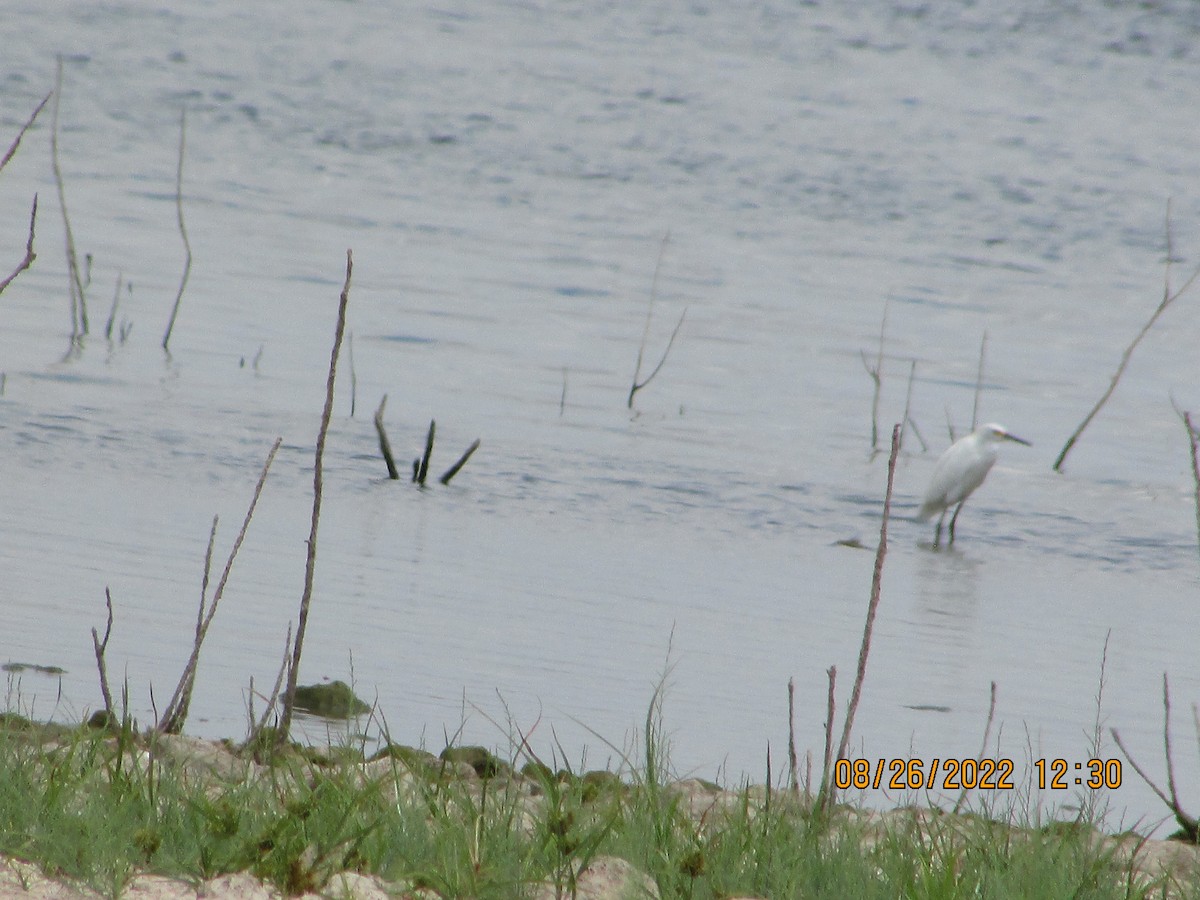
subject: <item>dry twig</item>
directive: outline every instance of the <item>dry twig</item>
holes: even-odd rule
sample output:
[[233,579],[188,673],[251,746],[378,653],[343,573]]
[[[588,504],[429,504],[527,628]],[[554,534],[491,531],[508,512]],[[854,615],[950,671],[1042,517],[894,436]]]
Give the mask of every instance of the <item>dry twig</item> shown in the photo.
[[113,609],[110,590],[106,585],[105,591],[107,611],[107,621],[103,640],[100,639],[95,628],[91,630],[98,668],[101,691],[105,706],[105,711],[109,721],[113,721],[115,717],[115,712],[106,670],[105,654],[110,637],[113,623]]
[[36,193],[33,199],[25,256],[12,273],[0,282],[0,294],[4,291],[15,278],[30,267],[36,258],[36,254],[33,247],[35,235],[35,228],[38,203],[38,197]]
[[665,250],[670,237],[669,232],[663,238],[653,277],[646,322],[635,365],[635,370],[627,400],[627,408],[631,409],[636,393],[650,383],[663,367],[686,317],[687,308],[685,308],[669,339],[663,354],[658,363],[646,378],[639,383],[638,379],[640,374],[652,319],[653,305],[656,298],[658,279]]
[[182,731],[189,709],[191,696],[195,681],[200,650],[223,595],[235,560],[246,535],[258,501],[261,495],[269,470],[282,441],[280,436],[275,441],[267,457],[240,530],[232,546],[220,579],[206,611],[205,599],[209,578],[213,548],[218,520],[215,516],[211,527],[202,583],[202,594],[198,612],[193,647],[174,693],[158,724],[158,730],[164,733],[178,733]]
[[[888,467],[887,483],[882,516],[879,542],[876,555],[870,596],[855,679],[845,717],[841,739],[837,751],[837,759],[844,759],[848,750],[853,723],[865,678],[867,662],[875,617],[880,600],[883,565],[887,550],[887,528],[889,520],[895,469],[900,443],[900,424],[896,424],[893,429]],[[831,783],[825,798],[827,808],[831,808],[837,792]]]
[[344,333],[353,264],[352,251],[348,249],[346,256],[345,282],[339,299],[338,313],[326,387],[326,396],[315,451],[313,508],[307,550],[305,579],[291,661],[289,666],[281,719],[278,731],[277,744],[281,745],[288,740],[293,715],[298,674],[314,582],[317,539],[322,494],[324,449],[332,412],[337,362]]
[[461,469],[481,444],[480,439],[476,438],[466,450],[456,463],[453,465],[440,477],[439,482],[443,485],[447,485],[450,481]]
[[987,340],[987,332],[985,329],[981,341],[973,404],[971,427],[971,431],[975,430],[978,424],[978,411],[984,376]]
[[80,274],[77,254],[67,208],[64,183],[58,156],[58,132],[59,108],[62,91],[62,56],[57,57],[56,82],[52,112],[51,147],[51,160],[64,223],[65,238],[72,320],[72,347],[78,344],[81,337],[87,334],[89,330],[84,283]]
[[382,398],[374,417],[374,421],[379,441],[381,453],[384,459],[390,479],[399,480],[399,473],[395,464],[389,440],[383,424],[383,416],[387,398],[386,393]]
[[17,151],[20,142],[37,117],[48,102],[53,94],[53,92],[49,92],[42,100],[35,109],[29,118],[20,130],[3,158],[0,158],[0,170],[2,170],[13,157]]
[[424,452],[420,460],[414,460],[413,468],[414,472],[413,481],[422,486],[425,484],[435,436],[436,425],[434,420],[431,420],[426,440]]
[[188,281],[192,264],[192,253],[185,225],[182,201],[182,184],[186,137],[186,107],[181,112],[175,199],[178,225],[185,251],[185,261],[180,283],[162,343],[163,350],[169,353],[169,343],[179,310],[182,297]]
[[1200,275],[1200,266],[1196,269],[1179,289],[1171,291],[1170,276],[1173,251],[1171,225],[1171,207],[1168,201],[1166,217],[1166,248],[1167,252],[1165,268],[1163,297],[1159,304],[1147,321],[1125,350],[1109,385],[1095,405],[1068,439],[1059,454],[1052,467],[1054,471],[1060,471],[1066,457],[1084,431],[1113,394],[1124,372],[1135,349],[1160,317],[1176,299],[1186,292]]
[[1164,730],[1164,749],[1166,761],[1169,797],[1162,790],[1137,763],[1124,745],[1116,728],[1110,730],[1118,747],[1139,775],[1173,814],[1186,840],[1191,843],[1200,843],[1200,822],[1184,810],[1178,798],[1174,776],[1170,729],[1170,703],[1168,677],[1164,672],[1163,681]]
[[881,378],[886,330],[890,304],[890,294],[885,300],[885,305],[881,322],[878,347],[874,366],[868,363],[865,352],[860,351],[864,367],[873,383],[873,393],[871,411],[871,449],[874,453],[878,448],[878,415],[881,392]]

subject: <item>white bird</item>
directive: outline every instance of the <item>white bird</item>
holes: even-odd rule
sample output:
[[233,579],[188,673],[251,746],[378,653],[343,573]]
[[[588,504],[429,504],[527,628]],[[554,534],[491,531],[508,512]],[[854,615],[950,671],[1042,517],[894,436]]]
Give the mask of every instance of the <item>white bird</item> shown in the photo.
[[956,521],[965,501],[982,482],[996,461],[999,443],[1007,439],[1030,447],[1029,442],[1010,433],[1001,425],[990,423],[982,426],[952,444],[938,460],[917,517],[918,521],[926,521],[940,512],[933,547],[939,548],[944,518],[949,507],[957,505],[949,526],[949,544],[954,542]]

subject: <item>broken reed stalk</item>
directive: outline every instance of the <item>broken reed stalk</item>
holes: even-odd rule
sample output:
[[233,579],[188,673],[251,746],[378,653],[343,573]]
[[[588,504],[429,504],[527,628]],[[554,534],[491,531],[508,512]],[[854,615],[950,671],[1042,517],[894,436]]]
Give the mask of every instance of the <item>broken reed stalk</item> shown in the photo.
[[383,422],[383,416],[387,398],[386,393],[382,398],[374,417],[374,421],[379,441],[381,453],[384,459],[390,479],[399,480],[399,473],[395,463],[390,444]]
[[23,137],[46,105],[49,101],[54,92],[52,91],[46,95],[34,110],[30,117],[19,131],[3,158],[0,158],[0,170],[2,170],[13,157],[15,154]]
[[836,666],[830,666],[827,670],[828,685],[822,777],[818,796],[815,806],[816,810],[824,811],[832,810],[834,789],[831,777],[832,771],[833,733],[836,710],[836,697],[835,692],[837,671]]
[[97,631],[93,626],[91,631],[98,668],[101,691],[105,706],[105,712],[110,721],[114,720],[115,714],[107,673],[105,655],[110,636],[113,623],[113,609],[110,590],[106,585],[105,592],[107,611],[107,620],[103,641],[99,637]]
[[[0,293],[2,293],[17,276],[30,267],[36,258],[36,254],[33,248],[38,200],[38,196],[35,192],[32,204],[30,223],[25,255],[23,259],[9,276],[0,282]],[[54,92],[50,92],[44,97],[19,131],[3,158],[0,158],[0,172],[16,153],[22,139],[37,117],[49,101]]]
[[[870,596],[855,679],[846,712],[841,739],[838,747],[836,759],[846,759],[854,719],[861,695],[862,685],[865,679],[866,670],[874,621],[880,600],[883,565],[887,550],[887,528],[889,520],[895,470],[900,444],[900,424],[896,424],[893,429],[888,467],[887,484],[884,501],[879,542],[876,554]],[[831,786],[825,800],[831,809],[836,792]]]
[[[292,639],[292,627],[289,623],[285,640],[284,651],[271,694],[265,698],[266,704],[262,715],[255,723],[251,715],[251,729],[248,735],[246,744],[251,745],[258,743],[267,726],[267,722],[273,710],[281,689],[288,666],[288,659],[290,654]],[[251,703],[253,693],[251,689]]]
[[89,329],[84,284],[80,275],[77,255],[65,197],[65,189],[58,154],[58,128],[60,100],[62,91],[62,58],[60,54],[57,59],[51,134],[51,161],[63,218],[71,305],[72,325],[71,343],[74,348],[82,336],[87,334]]
[[282,746],[288,739],[293,715],[299,667],[313,589],[319,520],[322,495],[324,449],[332,413],[337,362],[345,329],[345,323],[353,265],[352,250],[348,249],[346,255],[345,281],[340,295],[338,313],[327,381],[325,402],[315,450],[313,510],[307,549],[305,580],[281,715],[277,738],[277,746]]
[[415,460],[413,464],[414,474],[413,481],[422,487],[425,483],[434,442],[436,425],[434,420],[431,420],[427,435],[425,447],[423,455],[419,461]]
[[351,393],[351,404],[350,417],[354,418],[356,410],[357,378],[353,350],[353,334],[349,333],[347,337],[350,371]]
[[112,332],[116,316],[123,279],[123,274],[119,272],[117,278],[112,304],[105,328],[105,336],[106,340],[111,341],[112,337]]
[[35,229],[38,204],[38,196],[35,192],[33,200],[26,248],[24,257],[10,275],[0,281],[0,295],[16,277],[29,268],[36,259],[36,254],[33,247],[35,235]]
[[987,332],[985,328],[981,341],[974,396],[971,425],[971,431],[975,430],[978,424],[978,414],[980,398],[982,389],[985,366],[985,362],[987,341]]
[[865,353],[860,351],[864,367],[873,383],[873,393],[871,411],[871,449],[873,453],[878,450],[878,415],[881,392],[881,377],[885,339],[890,303],[890,293],[885,300],[885,305],[881,322],[879,340],[874,367],[869,364]]
[[243,543],[271,466],[283,438],[277,437],[268,454],[240,529],[231,548],[223,571],[206,611],[205,600],[218,519],[214,516],[205,562],[205,569],[202,581],[202,593],[197,619],[193,648],[170,701],[158,723],[157,730],[163,733],[176,734],[182,731],[189,709],[201,648],[225,590],[234,562]]
[[1167,770],[1169,797],[1162,790],[1137,763],[1123,743],[1119,734],[1115,728],[1109,730],[1122,753],[1139,775],[1166,806],[1170,809],[1188,842],[1193,844],[1200,843],[1200,822],[1184,810],[1178,798],[1174,777],[1170,730],[1170,703],[1168,677],[1164,672],[1163,681],[1164,730],[1164,747]]
[[1200,548],[1200,457],[1198,457],[1198,433],[1191,420],[1189,412],[1185,411],[1180,414],[1188,433],[1192,470],[1195,492],[1195,508],[1197,527],[1198,550]]
[[481,444],[481,440],[477,438],[472,443],[454,465],[453,465],[440,477],[439,482],[443,485],[447,485],[451,480],[458,473]]
[[910,362],[910,371],[906,391],[906,398],[901,431],[901,447],[910,424],[924,450],[928,449],[916,425],[911,419],[911,402],[917,361],[914,357]]
[[192,253],[185,225],[182,200],[182,183],[186,141],[186,107],[181,111],[175,199],[178,225],[185,252],[185,261],[179,286],[162,342],[162,349],[169,354],[169,343],[180,307],[182,297],[188,281],[192,264]]
[[1134,351],[1152,327],[1173,302],[1189,289],[1200,275],[1200,265],[1179,289],[1172,291],[1170,281],[1173,246],[1171,226],[1171,205],[1168,200],[1166,216],[1166,257],[1163,296],[1158,306],[1125,350],[1107,388],[1091,410],[1067,440],[1051,468],[1059,473],[1068,454],[1084,431],[1113,394],[1125,370]]
[[653,307],[656,298],[658,282],[661,266],[670,235],[669,230],[662,240],[653,276],[645,326],[635,365],[635,370],[627,400],[627,408],[632,409],[633,401],[637,392],[649,384],[662,369],[667,359],[678,334],[685,320],[687,309],[685,308],[669,339],[663,354],[658,363],[646,378],[639,383],[638,379],[640,374],[652,319]]
[[[990,698],[989,709],[986,721],[981,748],[976,760],[978,764],[982,765],[983,760],[987,754],[987,748],[990,738],[990,733],[993,725],[997,698],[997,687],[996,682],[992,680],[990,688]],[[957,814],[964,803],[969,792],[969,788],[964,786],[961,790],[958,798],[952,810],[952,814]]]
[[800,787],[798,772],[798,763],[795,739],[795,686],[793,678],[789,678],[788,685],[788,754],[790,786],[793,794],[799,797]]

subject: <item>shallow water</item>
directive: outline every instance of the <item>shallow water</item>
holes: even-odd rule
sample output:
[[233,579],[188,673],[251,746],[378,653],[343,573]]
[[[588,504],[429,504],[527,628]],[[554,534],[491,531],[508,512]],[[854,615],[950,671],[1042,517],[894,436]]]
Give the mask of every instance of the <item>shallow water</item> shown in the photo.
[[[1170,672],[1181,792],[1200,793],[1185,711],[1199,697],[1196,516],[1185,434],[1170,404],[1198,410],[1195,296],[1185,294],[1144,340],[1115,394],[1057,475],[1049,467],[1162,295],[1166,201],[1172,200],[1173,284],[1200,263],[1199,7],[1186,3],[933,11],[906,6],[656,4],[633,11],[603,4],[356,4],[312,0],[279,10],[219,2],[178,12],[147,4],[16,4],[0,21],[0,133],[13,136],[54,81],[54,54],[64,56],[59,148],[76,245],[91,256],[91,334],[73,355],[48,108],[0,178],[0,257],[20,259],[31,194],[39,191],[38,261],[0,297],[0,565],[5,594],[0,659],[63,666],[62,679],[27,673],[10,678],[9,701],[42,716],[81,716],[100,703],[89,629],[104,626],[106,586],[116,609],[108,666],[143,721],[168,698],[189,649],[211,517],[220,515],[215,569],[222,567],[272,440],[284,439],[206,645],[188,729],[211,737],[243,734],[247,687],[270,684],[302,591],[315,441],[346,247],[355,253],[350,306],[355,392],[344,347],[327,453],[316,587],[301,680],[344,679],[377,704],[394,739],[440,749],[447,734],[504,748],[519,730],[539,752],[600,765],[630,745],[661,680],[674,767],[707,777],[764,778],[768,745],[776,776],[786,755],[788,678],[796,680],[796,744],[820,758],[828,666],[836,665],[839,710],[848,702],[874,558],[839,541],[876,545],[886,477],[886,455],[870,452],[871,360],[888,299],[880,441],[903,414],[913,359],[912,421],[899,467],[883,589],[854,744],[865,758],[977,756],[997,684],[989,755],[1084,761],[1099,712],[1150,770],[1161,773],[1161,678]],[[988,334],[980,419],[1001,421],[1035,446],[1011,446],[963,514],[954,551],[931,552],[929,527],[907,521],[952,426],[969,427],[981,337]],[[387,481],[370,417],[385,392],[390,439],[403,461],[420,449],[429,418],[438,419],[437,473],[478,436],[483,446],[449,488]],[[183,210],[195,259],[168,358],[159,346],[184,260],[174,204],[180,109],[188,110]],[[652,366],[684,309],[687,316],[661,375],[624,406],[664,238],[646,361]],[[1122,789],[1109,793],[1113,824],[1158,821],[1164,810],[1127,765]],[[126,343],[102,337],[119,274],[117,321],[133,325]],[[1075,789],[1040,794],[1053,807],[1080,800]],[[1119,755],[1106,730],[1100,755]]]

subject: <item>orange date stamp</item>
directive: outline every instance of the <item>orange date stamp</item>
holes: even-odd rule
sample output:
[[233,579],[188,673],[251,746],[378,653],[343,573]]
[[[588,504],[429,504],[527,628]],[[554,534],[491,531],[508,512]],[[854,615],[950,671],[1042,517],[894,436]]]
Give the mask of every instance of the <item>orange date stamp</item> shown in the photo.
[[[1008,758],[952,758],[921,759],[838,759],[834,767],[834,784],[837,789],[931,790],[951,791],[964,790],[1012,790],[1017,787],[1015,762]],[[1040,790],[1065,790],[1075,786],[1096,790],[1120,788],[1122,780],[1121,760],[1115,759],[1093,759],[1073,763],[1060,759],[1034,759],[1032,784]]]

